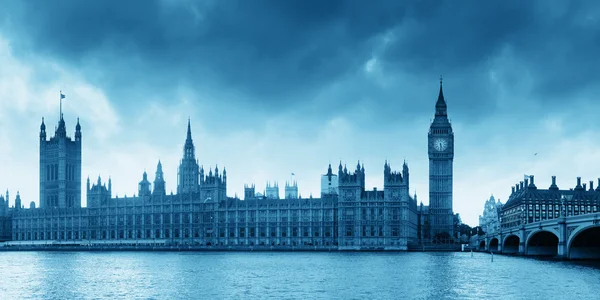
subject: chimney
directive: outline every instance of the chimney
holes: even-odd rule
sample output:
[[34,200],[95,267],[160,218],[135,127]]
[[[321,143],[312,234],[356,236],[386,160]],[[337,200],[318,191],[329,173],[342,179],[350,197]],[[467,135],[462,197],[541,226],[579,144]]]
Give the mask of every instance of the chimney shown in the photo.
[[577,177],[577,187],[580,187],[581,185],[581,177]]
[[582,189],[583,187],[584,192],[586,189],[586,184],[584,183]]
[[593,181],[589,181],[589,185],[590,187],[589,191],[593,191],[594,189],[593,184],[595,183]]
[[534,186],[534,175],[531,175],[530,178],[530,182],[531,186]]
[[524,179],[524,187],[527,188],[529,186],[528,181],[528,179]]
[[556,184],[556,176],[552,176],[552,186],[555,186]]
[[516,193],[515,192],[515,188],[513,185],[512,190],[512,194]]
[[525,183],[522,181],[520,181],[520,188],[518,189],[522,190],[524,186],[523,184]]

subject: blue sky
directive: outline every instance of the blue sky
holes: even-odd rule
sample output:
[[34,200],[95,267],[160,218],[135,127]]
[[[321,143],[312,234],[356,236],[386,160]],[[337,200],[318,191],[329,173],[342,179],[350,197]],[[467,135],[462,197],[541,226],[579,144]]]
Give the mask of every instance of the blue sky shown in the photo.
[[592,1],[379,1],[367,4],[357,1],[94,1],[55,1],[29,2],[4,0],[0,18],[0,190],[10,189],[12,202],[18,189],[24,202],[38,201],[38,134],[42,116],[50,129],[58,122],[59,90],[65,92],[64,115],[71,136],[79,116],[83,134],[83,174],[92,178],[112,176],[114,194],[134,194],[145,168],[152,180],[158,159],[162,160],[168,191],[176,189],[177,164],[182,155],[187,119],[191,118],[196,154],[204,168],[228,168],[228,195],[243,194],[243,183],[255,183],[262,188],[268,179],[283,184],[293,171],[302,196],[319,195],[320,175],[326,172],[328,163],[355,166],[358,159],[365,164],[367,187],[382,187],[383,165],[386,158],[397,171],[405,158],[411,171],[411,193],[416,191],[419,200],[428,203],[427,133],[437,97],[440,73],[444,75],[444,92],[455,134],[454,208],[468,224],[475,225],[486,199],[492,194],[503,202],[508,198],[510,187],[526,174],[535,174],[537,187],[547,187],[555,174],[560,188],[574,187],[578,175],[586,182],[600,177],[600,85],[600,4]]

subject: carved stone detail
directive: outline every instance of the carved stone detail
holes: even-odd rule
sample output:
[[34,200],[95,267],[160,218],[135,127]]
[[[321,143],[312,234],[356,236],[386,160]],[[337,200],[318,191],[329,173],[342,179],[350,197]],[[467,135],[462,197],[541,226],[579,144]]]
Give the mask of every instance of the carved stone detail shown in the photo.
[[567,236],[570,237],[573,232],[578,226],[568,226],[567,229]]

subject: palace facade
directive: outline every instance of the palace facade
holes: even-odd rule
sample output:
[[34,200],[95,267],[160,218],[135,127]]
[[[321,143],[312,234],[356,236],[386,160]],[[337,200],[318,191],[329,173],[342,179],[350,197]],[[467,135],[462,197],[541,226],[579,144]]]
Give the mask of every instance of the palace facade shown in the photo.
[[77,121],[74,140],[67,136],[62,114],[54,136],[47,141],[44,121],[40,128],[40,208],[35,208],[34,202],[26,210],[20,202],[11,209],[3,205],[0,215],[10,221],[10,245],[51,245],[58,244],[81,245],[186,245],[199,247],[245,249],[249,247],[357,250],[369,249],[388,250],[405,250],[417,241],[417,201],[409,195],[409,167],[405,162],[401,172],[392,171],[390,164],[386,161],[383,167],[384,179],[383,190],[365,190],[365,168],[359,162],[353,172],[340,163],[337,176],[333,174],[331,164],[327,170],[328,186],[333,178],[338,180],[331,187],[325,188],[320,198],[298,198],[296,182],[286,185],[285,200],[273,196],[276,186],[269,186],[269,197],[256,193],[254,185],[245,186],[244,199],[227,196],[227,173],[225,168],[205,171],[196,158],[189,120],[187,134],[177,176],[177,194],[166,194],[162,162],[158,162],[153,183],[144,172],[138,186],[138,195],[133,197],[112,197],[112,181],[103,182],[100,176],[94,183],[87,179],[87,207],[82,207],[80,199],[81,191],[81,127]]
[[597,213],[600,209],[600,177],[598,180],[598,185],[594,190],[594,182],[589,180],[589,186],[581,182],[581,177],[577,177],[576,186],[573,188],[560,190],[556,183],[556,177],[552,176],[551,185],[546,189],[540,189],[535,185],[534,176],[529,176],[513,187],[509,198],[502,208],[500,217],[501,229],[504,230],[518,228],[530,223],[559,218],[593,213]]

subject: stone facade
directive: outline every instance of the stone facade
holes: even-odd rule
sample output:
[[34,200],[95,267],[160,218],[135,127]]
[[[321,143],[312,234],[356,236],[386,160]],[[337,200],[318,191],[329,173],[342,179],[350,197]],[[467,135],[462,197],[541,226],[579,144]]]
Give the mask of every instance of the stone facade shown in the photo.
[[[254,185],[246,185],[244,199],[227,196],[227,174],[224,168],[221,174],[218,167],[205,174],[195,157],[190,125],[188,121],[187,136],[178,172],[177,194],[166,195],[165,190],[165,180],[160,161],[157,166],[154,183],[150,183],[145,171],[138,186],[138,196],[124,198],[112,197],[112,183],[110,179],[103,183],[101,177],[93,184],[87,179],[87,207],[81,207],[80,203],[69,205],[48,205],[38,208],[12,210],[12,241],[18,244],[144,244],[189,245],[219,247],[287,247],[332,248],[344,250],[378,249],[385,250],[406,250],[408,245],[416,241],[416,200],[408,196],[409,178],[408,164],[404,164],[402,172],[393,172],[387,161],[384,166],[384,190],[365,191],[365,167],[358,165],[355,173],[349,173],[340,163],[338,177],[340,195],[327,194],[320,198],[302,198],[297,192],[297,182],[286,183],[286,199],[272,199],[256,194]],[[81,152],[65,152],[64,161],[80,163],[75,169],[80,170]],[[69,195],[67,185],[59,185],[59,195]],[[77,125],[76,141],[81,141],[80,129]],[[62,131],[57,131],[57,136],[64,138]],[[62,117],[58,127],[65,125]],[[45,150],[40,149],[40,155],[45,156]]]
[[435,117],[430,127],[428,135],[429,173],[429,210],[431,226],[431,237],[441,240],[445,240],[453,236],[454,226],[453,201],[453,167],[454,145],[454,134],[447,115],[447,106],[444,98],[441,80],[440,82],[440,89],[436,106]]
[[479,226],[482,228],[483,232],[490,234],[494,234],[500,230],[500,218],[502,206],[503,206],[501,202],[496,200],[493,195],[485,202],[483,214],[479,216]]
[[40,128],[40,157],[39,166],[40,208],[70,208],[81,207],[81,180],[82,176],[81,171],[81,127],[78,119],[77,121],[74,140],[67,136],[65,122],[61,113],[59,123],[54,136],[48,140],[46,138],[46,128],[43,118]]
[[530,176],[519,183],[512,187],[511,195],[503,207],[501,213],[501,228],[505,229],[518,228],[526,224],[530,223],[559,218],[563,212],[565,217],[574,216],[585,214],[598,213],[600,208],[600,177],[598,180],[598,185],[594,190],[593,181],[589,181],[589,188],[584,184],[581,183],[581,178],[577,177],[577,183],[575,187],[567,190],[560,190],[556,184],[556,177],[552,175],[552,183],[548,189],[538,189],[534,182],[534,176]]

